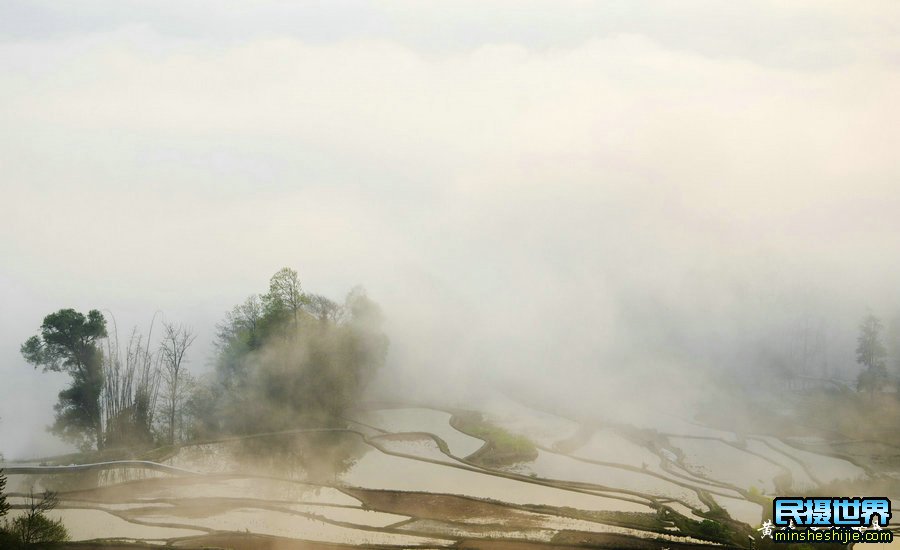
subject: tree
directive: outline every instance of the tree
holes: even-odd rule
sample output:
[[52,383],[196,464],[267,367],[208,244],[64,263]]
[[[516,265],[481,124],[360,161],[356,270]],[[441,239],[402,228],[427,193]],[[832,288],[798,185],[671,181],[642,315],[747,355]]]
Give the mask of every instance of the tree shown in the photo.
[[226,313],[224,320],[216,325],[217,330],[216,347],[221,350],[230,346],[237,340],[243,340],[243,344],[250,349],[257,349],[261,343],[260,332],[260,325],[262,320],[264,307],[258,295],[253,294],[242,303],[236,306],[231,311]]
[[166,323],[164,327],[164,336],[160,347],[163,369],[163,377],[166,385],[165,406],[168,419],[168,444],[174,444],[175,438],[176,413],[180,410],[187,396],[185,391],[188,387],[186,383],[186,374],[183,370],[185,354],[194,341],[196,337],[192,330],[181,325],[176,326]]
[[[3,469],[0,469],[0,518],[3,518],[8,512],[10,508],[6,496],[6,489],[7,479]],[[4,456],[0,455],[0,462],[3,462],[3,457]]]
[[860,333],[858,337],[858,345],[856,350],[857,362],[867,368],[883,367],[887,356],[887,352],[885,347],[881,340],[881,333],[883,326],[880,320],[872,314],[866,316],[860,325]]
[[898,396],[900,396],[900,315],[895,315],[891,320],[888,325],[886,332],[888,359],[889,364],[887,368],[891,372],[898,387]]
[[863,366],[864,371],[858,376],[858,390],[866,390],[873,393],[886,382],[887,374],[885,362],[887,355],[887,351],[881,339],[882,323],[878,318],[870,314],[865,317],[860,325],[860,333],[857,340],[858,344],[856,350],[857,362]]
[[[105,384],[101,402],[105,422],[103,438],[105,449],[111,446],[132,447],[141,447],[153,444],[152,424],[159,391],[160,379],[157,354],[151,352],[149,336],[145,339],[135,326],[123,351],[116,327],[115,319],[112,315],[113,331],[106,340],[106,352],[103,360]],[[153,322],[150,323],[150,333],[152,336]]]
[[316,294],[307,295],[307,308],[312,315],[322,323],[332,322],[333,323],[337,322],[341,315],[342,309],[339,304],[324,296]]
[[55,543],[67,541],[69,537],[68,533],[61,520],[51,520],[45,514],[55,508],[58,503],[58,499],[55,493],[46,492],[38,498],[32,493],[30,497],[30,502],[24,515],[19,516],[9,522],[7,530],[13,541],[20,548],[44,548]]
[[217,335],[215,343],[218,353],[215,364],[218,380],[224,388],[229,388],[242,385],[246,377],[245,365],[242,360],[244,355],[261,347],[264,338],[266,323],[264,317],[264,306],[258,295],[251,295],[241,304],[234,307],[231,311],[226,313],[224,320],[216,325]]
[[271,277],[269,284],[269,292],[264,297],[267,313],[273,314],[279,312],[285,313],[288,317],[293,319],[293,325],[297,325],[301,311],[307,300],[303,293],[297,272],[290,268],[284,267]]
[[215,376],[198,388],[188,401],[186,408],[192,419],[192,431],[208,437],[218,432],[246,434],[280,430],[302,426],[340,426],[345,411],[356,402],[375,371],[383,365],[387,353],[388,341],[381,328],[381,310],[359,287],[350,293],[345,304],[340,305],[322,296],[302,293],[296,271],[286,268],[271,277],[268,294],[263,297],[261,312],[258,301],[253,297],[227,314],[225,320],[219,325]]
[[103,447],[100,397],[104,384],[101,352],[96,343],[99,338],[107,337],[106,322],[102,314],[96,310],[90,310],[87,316],[72,309],[62,309],[43,318],[40,336],[32,336],[22,345],[20,350],[25,359],[36,368],[41,365],[44,371],[67,372],[72,378],[71,386],[60,392],[53,431],[68,440],[80,443],[85,449],[95,442],[98,449]]
[[2,469],[0,469],[0,519],[7,514],[9,510],[9,505],[6,498],[5,490],[7,479]]

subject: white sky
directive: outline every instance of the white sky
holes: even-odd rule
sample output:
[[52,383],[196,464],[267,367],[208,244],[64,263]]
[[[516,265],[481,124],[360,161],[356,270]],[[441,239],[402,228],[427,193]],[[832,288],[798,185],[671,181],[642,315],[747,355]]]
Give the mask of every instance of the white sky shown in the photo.
[[17,351],[47,313],[63,307],[110,309],[124,332],[161,310],[168,319],[192,324],[200,334],[192,368],[203,371],[214,324],[230,306],[265,288],[268,277],[282,265],[297,268],[307,289],[340,298],[354,284],[363,283],[391,319],[392,366],[425,381],[437,370],[476,384],[487,373],[564,373],[555,380],[603,380],[617,363],[676,344],[689,350],[733,350],[686,360],[711,362],[736,355],[747,336],[765,338],[799,315],[847,315],[831,323],[837,330],[853,326],[867,308],[888,316],[898,304],[900,233],[900,5],[896,2],[661,2],[517,1],[378,2],[92,1],[73,3],[7,0],[0,7],[0,451],[11,457],[60,449],[43,432],[65,378],[31,371]]

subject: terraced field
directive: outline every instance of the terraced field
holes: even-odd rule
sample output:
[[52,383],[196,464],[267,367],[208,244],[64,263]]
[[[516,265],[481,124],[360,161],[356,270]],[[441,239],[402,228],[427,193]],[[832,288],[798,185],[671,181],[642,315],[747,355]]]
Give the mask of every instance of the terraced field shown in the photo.
[[813,443],[723,432],[685,422],[665,422],[671,432],[614,424],[592,426],[508,401],[494,404],[481,413],[402,406],[368,408],[348,417],[346,430],[300,430],[182,446],[152,460],[127,460],[83,465],[7,464],[14,515],[24,506],[29,491],[57,490],[61,504],[51,515],[63,519],[74,540],[195,547],[252,548],[329,548],[338,545],[390,548],[527,548],[584,546],[618,548],[748,547],[775,494],[841,480],[865,481],[871,472],[845,458],[818,453]]

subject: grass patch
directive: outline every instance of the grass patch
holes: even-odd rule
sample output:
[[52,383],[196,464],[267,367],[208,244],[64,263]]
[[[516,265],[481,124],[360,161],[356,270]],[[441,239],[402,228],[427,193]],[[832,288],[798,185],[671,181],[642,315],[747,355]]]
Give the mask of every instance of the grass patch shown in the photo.
[[454,415],[451,419],[451,425],[458,430],[471,436],[484,440],[487,444],[468,458],[473,461],[487,466],[499,466],[534,460],[537,456],[537,449],[532,441],[525,437],[508,431],[500,427],[487,422],[480,413],[466,411]]

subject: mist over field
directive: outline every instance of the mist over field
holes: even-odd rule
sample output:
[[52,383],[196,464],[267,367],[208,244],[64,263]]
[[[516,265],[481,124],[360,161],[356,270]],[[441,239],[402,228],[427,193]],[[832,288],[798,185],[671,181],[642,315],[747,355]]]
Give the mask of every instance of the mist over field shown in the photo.
[[[305,293],[289,329],[305,335],[297,313],[322,318],[321,339],[252,348],[244,360],[262,373],[246,384],[263,403],[284,366],[323,354],[354,365],[344,348],[360,345],[371,355],[339,406],[373,403],[488,411],[507,397],[585,424],[611,422],[643,429],[668,416],[747,426],[755,406],[783,402],[781,391],[820,385],[858,391],[860,323],[870,315],[882,321],[889,400],[900,377],[900,106],[900,6],[895,2],[690,2],[490,1],[187,2],[91,1],[74,4],[12,0],[0,5],[0,455],[14,461],[76,450],[47,430],[68,375],[32,367],[19,350],[49,314],[63,308],[101,311],[123,344],[135,326],[155,343],[165,322],[190,328],[196,337],[184,364],[192,377],[222,383],[228,350],[246,354],[235,320],[230,341],[220,333],[225,314],[256,292],[267,309],[266,281],[285,265],[296,271]],[[291,427],[296,404],[284,400],[255,413],[273,430]],[[379,322],[352,315],[357,284],[363,286]],[[217,416],[244,409],[211,393]],[[311,293],[334,300],[334,310],[314,309]],[[456,412],[454,428],[472,420]]]
[[830,345],[828,368],[850,375],[855,324],[869,310],[885,316],[897,313],[898,207],[897,8],[891,2],[851,7],[835,4],[648,4],[440,3],[428,10],[403,2],[339,3],[336,8],[258,2],[235,13],[199,2],[111,8],[99,2],[71,9],[40,2],[6,3],[0,29],[2,172],[2,370],[2,452],[16,456],[50,448],[38,435],[51,414],[41,406],[25,419],[16,413],[22,399],[49,404],[58,388],[22,362],[17,348],[54,307],[107,307],[125,327],[148,324],[154,310],[195,327],[201,336],[189,368],[203,373],[213,325],[223,313],[281,265],[293,265],[306,285],[333,295],[361,282],[384,307],[393,344],[383,386],[429,394],[433,379],[449,380],[461,395],[496,378],[603,401],[634,380],[652,395],[659,380],[687,380],[683,388],[703,388],[705,370],[738,372],[752,381],[767,352],[782,353],[802,323],[821,323]]

